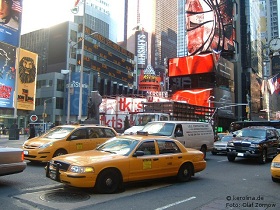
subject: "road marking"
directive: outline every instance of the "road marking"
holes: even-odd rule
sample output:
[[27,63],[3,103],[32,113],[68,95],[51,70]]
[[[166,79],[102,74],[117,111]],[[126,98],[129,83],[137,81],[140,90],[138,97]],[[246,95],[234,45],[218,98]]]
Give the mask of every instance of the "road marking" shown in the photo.
[[229,160],[219,160],[221,161],[216,161],[219,162],[224,162]]
[[178,201],[174,203],[172,203],[168,205],[155,209],[156,210],[161,210],[166,209],[173,206],[186,202],[196,198],[197,197],[192,196],[194,197],[190,197],[184,200]]

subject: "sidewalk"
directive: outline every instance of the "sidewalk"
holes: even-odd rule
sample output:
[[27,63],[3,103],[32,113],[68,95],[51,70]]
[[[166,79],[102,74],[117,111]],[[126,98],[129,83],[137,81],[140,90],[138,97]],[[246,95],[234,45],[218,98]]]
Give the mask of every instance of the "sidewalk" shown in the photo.
[[11,147],[20,148],[24,142],[25,141],[28,139],[28,135],[19,135],[19,140],[9,140],[9,136],[7,135],[0,135],[0,147]]

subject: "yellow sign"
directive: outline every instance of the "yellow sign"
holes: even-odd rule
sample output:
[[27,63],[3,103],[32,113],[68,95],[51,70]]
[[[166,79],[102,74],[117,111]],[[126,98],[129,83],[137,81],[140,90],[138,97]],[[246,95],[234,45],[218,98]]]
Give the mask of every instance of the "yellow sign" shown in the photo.
[[81,143],[77,143],[76,146],[78,150],[84,149],[83,148],[83,144]]
[[152,163],[151,159],[145,159],[147,160],[143,160],[143,169],[151,169],[152,167]]

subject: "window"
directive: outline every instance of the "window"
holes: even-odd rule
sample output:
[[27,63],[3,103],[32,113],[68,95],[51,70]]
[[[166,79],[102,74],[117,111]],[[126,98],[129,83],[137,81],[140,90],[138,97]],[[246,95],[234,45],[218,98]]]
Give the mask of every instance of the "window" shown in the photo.
[[106,137],[115,137],[116,136],[115,132],[112,131],[114,130],[107,128],[105,128],[104,131],[106,135]]
[[147,142],[143,142],[139,147],[137,150],[138,151],[143,151],[144,153],[144,155],[154,155],[155,153],[155,146],[154,141],[145,141]]
[[79,129],[75,131],[74,131],[73,135],[72,133],[70,139],[73,140],[83,139],[87,139],[87,130],[85,129]]
[[165,154],[169,153],[167,154],[174,153],[180,153],[180,149],[178,147],[175,142],[171,141],[163,140],[158,140],[159,152],[161,154]]

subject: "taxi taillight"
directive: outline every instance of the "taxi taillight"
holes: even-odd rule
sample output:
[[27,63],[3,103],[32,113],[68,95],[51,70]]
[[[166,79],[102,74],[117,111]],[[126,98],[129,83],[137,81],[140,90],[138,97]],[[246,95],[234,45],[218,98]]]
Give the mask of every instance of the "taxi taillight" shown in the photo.
[[24,161],[24,152],[22,150],[21,157],[21,161]]

